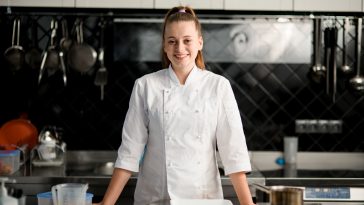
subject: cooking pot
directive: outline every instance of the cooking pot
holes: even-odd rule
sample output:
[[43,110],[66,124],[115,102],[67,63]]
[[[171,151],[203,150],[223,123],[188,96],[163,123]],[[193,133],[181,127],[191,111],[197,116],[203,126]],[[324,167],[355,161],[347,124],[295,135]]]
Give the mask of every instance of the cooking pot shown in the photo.
[[258,189],[268,194],[269,194],[270,204],[273,205],[303,205],[303,189],[293,187],[281,186],[270,186],[270,187],[259,184],[254,183],[253,185]]

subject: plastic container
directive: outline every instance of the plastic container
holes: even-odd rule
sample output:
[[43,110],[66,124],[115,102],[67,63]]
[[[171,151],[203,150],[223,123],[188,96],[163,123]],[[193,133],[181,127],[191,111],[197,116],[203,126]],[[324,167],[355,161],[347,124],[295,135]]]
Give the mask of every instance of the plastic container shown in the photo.
[[[53,205],[52,194],[51,192],[45,192],[37,194],[38,204],[39,205]],[[92,193],[86,193],[86,205],[92,205],[92,201],[93,195]]]
[[0,150],[0,175],[3,176],[10,175],[19,170],[20,164],[20,150]]

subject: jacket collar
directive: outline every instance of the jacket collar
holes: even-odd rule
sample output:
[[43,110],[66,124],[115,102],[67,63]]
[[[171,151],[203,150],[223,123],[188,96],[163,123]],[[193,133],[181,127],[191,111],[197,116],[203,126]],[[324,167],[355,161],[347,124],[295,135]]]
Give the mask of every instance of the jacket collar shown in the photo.
[[[203,71],[196,66],[194,66],[188,76],[186,80],[185,85],[188,85],[196,81],[198,76],[200,72],[198,71]],[[174,71],[171,66],[172,65],[169,65],[168,72],[169,77],[171,85],[180,85],[180,83]]]

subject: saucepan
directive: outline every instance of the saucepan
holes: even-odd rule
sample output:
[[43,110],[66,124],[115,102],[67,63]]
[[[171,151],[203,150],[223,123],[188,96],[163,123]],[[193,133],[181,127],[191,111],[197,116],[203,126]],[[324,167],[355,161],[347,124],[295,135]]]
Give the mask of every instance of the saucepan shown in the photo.
[[70,66],[72,68],[77,71],[82,73],[86,73],[91,70],[91,69],[94,65],[96,62],[97,57],[97,53],[94,48],[85,42],[84,43],[83,34],[83,22],[84,21],[80,20],[79,21],[76,25],[76,31],[77,43],[74,43],[70,49],[68,53],[67,59]]
[[266,186],[259,184],[254,183],[253,185],[258,189],[268,194],[269,194],[270,204],[273,205],[303,205],[303,189],[294,187],[280,186]]

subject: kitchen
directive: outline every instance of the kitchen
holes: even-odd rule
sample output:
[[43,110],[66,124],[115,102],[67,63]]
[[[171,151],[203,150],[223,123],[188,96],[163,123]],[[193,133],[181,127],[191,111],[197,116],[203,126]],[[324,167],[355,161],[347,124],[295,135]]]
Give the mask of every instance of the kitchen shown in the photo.
[[[281,170],[280,174],[274,173],[264,173],[268,175],[281,177],[282,171],[276,163],[262,167],[261,161],[275,162],[283,150],[283,136],[299,136],[299,162],[315,152],[314,159],[321,153],[333,153],[333,159],[337,158],[336,153],[349,153],[350,160],[363,153],[363,141],[361,137],[363,126],[363,98],[361,93],[352,90],[347,83],[356,75],[356,55],[357,18],[362,16],[362,1],[297,1],[277,0],[270,3],[259,1],[220,0],[207,3],[188,2],[197,9],[204,31],[204,55],[209,70],[227,77],[231,82],[240,110],[249,149],[252,153],[252,161],[258,163],[257,168],[265,170]],[[39,79],[39,59],[36,67],[32,68],[30,63],[24,62],[23,67],[15,72],[10,69],[3,55],[0,62],[0,88],[3,94],[0,104],[0,124],[19,118],[24,113],[40,132],[47,125],[55,125],[67,146],[66,159],[79,159],[86,162],[90,158],[101,164],[114,161],[117,148],[120,144],[122,126],[128,105],[131,89],[136,78],[159,69],[159,36],[161,20],[167,8],[176,5],[168,1],[110,1],[98,3],[82,0],[72,1],[68,0],[47,2],[41,1],[16,1],[5,1],[0,1],[2,9],[0,27],[3,32],[0,48],[4,52],[11,46],[14,18],[20,16],[20,45],[24,47],[25,52],[37,47],[40,54],[47,50],[53,33],[57,43],[67,35],[75,41],[76,23],[83,21],[83,38],[98,54],[100,50],[102,27],[104,31],[104,59],[108,74],[107,82],[104,88],[104,96],[101,100],[101,86],[95,84],[96,74],[101,65],[98,59],[91,59],[97,62],[86,72],[81,72],[71,67],[66,60],[66,73],[61,69],[51,75],[46,73]],[[326,65],[324,57],[324,30],[328,27],[336,27],[338,31],[336,55],[337,75],[336,91],[334,96],[332,90],[333,86],[326,86],[326,82],[316,82],[308,75],[314,63],[314,19],[322,18],[321,64]],[[83,168],[70,168],[76,163],[69,160],[64,174],[66,178],[48,177],[41,178],[48,187],[33,188],[34,194],[48,190],[50,185],[65,182],[88,182],[90,192],[101,194],[104,190],[107,182],[95,177],[80,176],[74,169],[85,172],[89,169],[86,164]],[[346,62],[352,69],[352,73],[344,74],[340,69],[343,63],[343,28],[347,28],[345,39]],[[16,183],[33,187],[31,175],[23,178],[19,177]],[[350,169],[360,169],[360,160],[348,164]],[[58,21],[58,28],[53,32],[52,19]],[[358,175],[357,185],[363,186],[363,176]],[[59,176],[61,167],[53,167],[55,175]],[[344,26],[345,17],[349,17],[349,27]],[[261,153],[265,157],[253,159]],[[266,185],[277,185],[266,180]],[[98,160],[89,156],[102,156]],[[61,27],[66,23],[67,32]],[[132,192],[125,195],[132,199]],[[262,177],[250,177],[259,181]],[[76,177],[67,176],[72,172]]]

